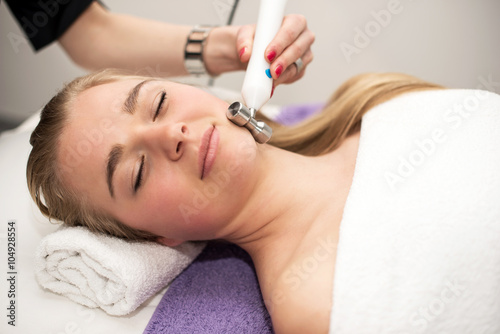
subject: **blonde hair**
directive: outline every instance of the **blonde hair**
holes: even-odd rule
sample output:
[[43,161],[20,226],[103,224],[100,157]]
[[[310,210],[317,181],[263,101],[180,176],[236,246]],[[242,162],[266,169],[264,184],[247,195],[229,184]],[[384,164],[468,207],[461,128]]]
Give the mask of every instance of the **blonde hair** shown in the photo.
[[432,89],[443,89],[444,87],[424,81],[409,75],[398,73],[367,73],[352,77],[340,86],[329,99],[321,112],[297,125],[292,127],[285,126],[272,122],[273,134],[270,144],[287,150],[309,156],[318,156],[335,150],[347,136],[359,130],[362,117],[366,112],[375,106],[404,93]]
[[[87,226],[91,231],[105,233],[119,237],[136,240],[154,240],[158,237],[149,232],[131,228],[110,216],[106,215],[92,207],[87,200],[64,185],[61,179],[61,170],[57,164],[59,138],[67,120],[67,112],[78,94],[89,88],[108,83],[132,78],[143,79],[145,77],[132,75],[116,70],[104,70],[78,78],[68,84],[52,98],[42,110],[40,122],[31,135],[30,142],[33,147],[28,160],[27,169],[27,180],[30,194],[42,213],[50,219],[58,219],[68,226]],[[329,100],[323,111],[315,116],[293,127],[282,126],[260,114],[259,119],[266,119],[273,128],[273,136],[269,144],[294,152],[311,156],[321,155],[335,150],[347,136],[359,130],[362,116],[373,107],[402,93],[428,89],[438,89],[443,87],[404,74],[394,73],[379,74],[371,73],[353,77],[339,87]]]

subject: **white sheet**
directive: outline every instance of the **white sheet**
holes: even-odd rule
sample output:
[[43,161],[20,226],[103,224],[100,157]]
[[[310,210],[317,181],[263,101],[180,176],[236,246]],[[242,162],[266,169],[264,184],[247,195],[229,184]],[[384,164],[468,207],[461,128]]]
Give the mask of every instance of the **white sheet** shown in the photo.
[[406,94],[374,108],[363,117],[359,149],[354,176],[341,224],[334,283],[330,333],[339,334],[387,333],[396,334],[431,333],[445,334],[500,333],[500,96],[483,91],[461,90],[446,90]]

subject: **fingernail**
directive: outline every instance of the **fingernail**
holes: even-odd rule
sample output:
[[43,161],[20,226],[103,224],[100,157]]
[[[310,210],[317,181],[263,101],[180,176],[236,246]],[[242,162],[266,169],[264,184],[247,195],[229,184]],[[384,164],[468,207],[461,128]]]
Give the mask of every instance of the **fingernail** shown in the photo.
[[270,98],[273,96],[275,87],[273,83],[271,94],[270,93]]
[[268,61],[271,62],[275,59],[276,56],[276,52],[274,51],[270,51],[267,56]]
[[275,73],[277,77],[278,79],[281,74],[283,70],[283,66],[281,64],[277,66],[275,70]]
[[246,48],[246,47],[243,47],[239,52],[239,57],[240,59],[245,52]]
[[266,69],[265,72],[268,77],[268,78],[272,78],[272,76],[270,72],[270,69]]

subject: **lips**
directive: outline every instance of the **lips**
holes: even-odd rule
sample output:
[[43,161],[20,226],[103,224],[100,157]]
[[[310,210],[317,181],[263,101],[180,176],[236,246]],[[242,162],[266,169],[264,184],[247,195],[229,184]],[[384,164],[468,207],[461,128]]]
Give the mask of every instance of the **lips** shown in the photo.
[[219,142],[219,134],[215,126],[213,126],[206,130],[202,137],[200,145],[199,154],[199,167],[201,176],[201,180],[202,179],[209,175],[210,172],[215,161]]

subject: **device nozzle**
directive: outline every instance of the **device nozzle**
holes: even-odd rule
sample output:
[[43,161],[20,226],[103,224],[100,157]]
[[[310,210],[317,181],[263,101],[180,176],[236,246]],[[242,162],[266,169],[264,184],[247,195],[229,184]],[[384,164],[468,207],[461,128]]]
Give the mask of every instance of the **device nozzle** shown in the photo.
[[254,118],[256,114],[256,110],[252,108],[248,108],[239,102],[233,102],[229,107],[226,114],[228,119],[238,126],[245,127],[251,132],[254,138],[257,142],[262,144],[267,142],[271,138],[272,134],[272,129],[266,123],[262,121],[258,121]]

